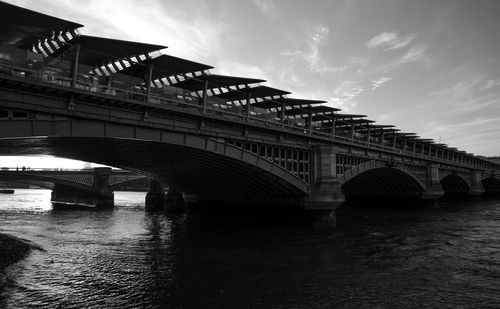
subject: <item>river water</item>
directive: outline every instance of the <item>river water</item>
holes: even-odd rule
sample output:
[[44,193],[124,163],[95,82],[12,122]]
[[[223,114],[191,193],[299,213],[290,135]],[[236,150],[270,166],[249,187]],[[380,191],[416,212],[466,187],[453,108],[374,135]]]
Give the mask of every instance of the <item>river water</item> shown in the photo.
[[477,202],[450,202],[440,209],[420,208],[405,208],[375,209],[369,206],[341,211],[336,232],[330,235],[323,230],[293,226],[258,226],[250,223],[197,221],[182,215],[173,216],[144,212],[144,193],[115,192],[116,209],[109,211],[52,211],[50,203],[50,190],[16,190],[15,195],[0,195],[0,233],[7,233],[33,241],[43,247],[45,251],[34,250],[27,258],[10,269],[10,278],[0,297],[0,308],[500,308],[500,200]]

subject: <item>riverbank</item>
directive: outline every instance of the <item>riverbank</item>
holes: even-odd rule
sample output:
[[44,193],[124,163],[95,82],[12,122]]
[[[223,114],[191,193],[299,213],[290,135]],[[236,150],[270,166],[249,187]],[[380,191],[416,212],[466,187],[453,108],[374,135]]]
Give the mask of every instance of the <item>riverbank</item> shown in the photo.
[[0,290],[1,290],[6,280],[6,276],[5,271],[7,267],[19,261],[25,257],[30,251],[34,249],[43,250],[42,248],[34,244],[29,241],[21,239],[11,235],[5,234],[0,234]]

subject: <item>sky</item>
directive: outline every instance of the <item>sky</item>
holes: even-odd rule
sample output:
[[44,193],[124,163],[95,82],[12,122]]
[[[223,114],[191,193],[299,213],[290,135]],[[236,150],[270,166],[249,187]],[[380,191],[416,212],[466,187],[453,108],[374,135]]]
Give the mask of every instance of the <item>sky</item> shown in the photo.
[[213,73],[260,78],[267,80],[267,85],[293,92],[290,97],[327,100],[330,106],[341,108],[345,112],[365,115],[379,124],[395,124],[402,132],[413,132],[471,153],[487,156],[500,156],[500,17],[500,0],[312,0],[305,1],[293,0],[148,0],[58,0],[7,0],[6,2],[86,25],[79,30],[83,34],[166,45],[165,53],[215,66]]

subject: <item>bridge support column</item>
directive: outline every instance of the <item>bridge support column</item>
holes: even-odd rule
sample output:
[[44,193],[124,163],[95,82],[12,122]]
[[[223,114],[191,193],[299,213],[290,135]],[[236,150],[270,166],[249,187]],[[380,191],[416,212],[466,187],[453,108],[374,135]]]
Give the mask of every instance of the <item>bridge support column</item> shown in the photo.
[[165,211],[171,213],[181,213],[185,212],[185,205],[184,198],[182,192],[179,192],[175,186],[169,185],[168,192],[166,196],[165,197],[165,201],[164,208],[165,206]]
[[314,149],[314,153],[312,157],[311,168],[311,193],[305,200],[304,205],[304,209],[314,212],[320,215],[318,221],[318,225],[335,227],[336,221],[335,210],[344,203],[345,197],[341,189],[341,185],[339,182],[336,171],[336,154],[333,147],[329,146],[319,146]]
[[145,199],[145,211],[163,211],[165,208],[165,194],[163,185],[161,182],[151,179],[150,180],[150,187]]
[[111,172],[111,168],[100,167],[98,168],[94,168],[94,178],[93,193],[93,197],[96,201],[96,205],[100,208],[114,208],[114,194],[111,188],[109,183],[109,179]]
[[482,199],[482,195],[484,194],[485,190],[482,185],[481,178],[482,175],[480,171],[472,171],[472,175],[471,188],[468,193],[468,196],[470,200],[477,201],[481,201]]
[[427,177],[427,186],[426,191],[422,192],[421,199],[429,203],[433,207],[439,207],[439,199],[444,193],[442,186],[440,182],[439,172],[440,164],[431,164],[428,166]]

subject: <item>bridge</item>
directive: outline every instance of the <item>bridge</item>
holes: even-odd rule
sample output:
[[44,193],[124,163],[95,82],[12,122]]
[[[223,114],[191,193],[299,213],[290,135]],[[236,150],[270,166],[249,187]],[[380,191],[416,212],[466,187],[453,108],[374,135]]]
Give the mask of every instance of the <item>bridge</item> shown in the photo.
[[35,184],[52,190],[51,201],[55,203],[75,203],[95,206],[101,208],[109,208],[114,206],[114,196],[113,192],[126,184],[139,179],[143,179],[146,177],[126,171],[120,170],[112,170],[111,168],[99,167],[100,168],[77,170],[32,169],[12,169],[2,168],[0,171],[0,181],[14,182]]
[[212,74],[212,66],[164,54],[165,46],[82,35],[77,31],[82,25],[0,2],[0,22],[4,31],[0,37],[0,155],[35,155],[42,154],[93,162],[125,169],[154,179],[150,188],[148,204],[162,206],[164,202],[163,185],[168,186],[170,192],[182,197],[192,212],[205,211],[224,204],[233,208],[246,207],[300,209],[305,212],[326,214],[327,220],[333,220],[335,209],[347,199],[354,197],[402,197],[436,201],[445,194],[460,194],[477,197],[486,192],[500,192],[500,165],[484,158],[419,136],[415,133],[403,132],[391,125],[378,124],[363,115],[346,114],[320,100],[294,98],[289,91],[266,86],[263,79]]

